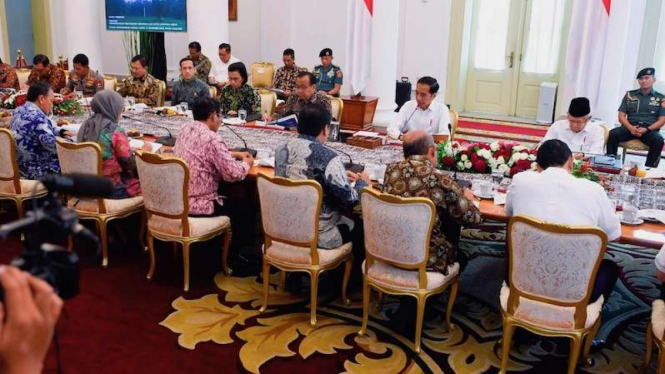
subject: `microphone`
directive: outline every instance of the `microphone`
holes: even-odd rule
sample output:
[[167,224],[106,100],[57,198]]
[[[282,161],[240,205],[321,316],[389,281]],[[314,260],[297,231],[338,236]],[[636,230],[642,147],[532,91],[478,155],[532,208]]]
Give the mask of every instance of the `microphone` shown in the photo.
[[227,128],[238,138],[243,142],[244,146],[245,147],[238,147],[231,149],[231,151],[240,152],[248,152],[251,156],[255,158],[257,154],[257,151],[253,149],[249,148],[244,138],[242,137],[232,129],[231,125],[226,125],[225,128]]
[[400,135],[404,134],[404,133],[403,129],[407,126],[410,120],[413,116],[417,110],[418,108],[417,104],[414,110],[402,127],[400,130]]
[[176,139],[172,135],[171,131],[167,127],[150,122],[134,117],[126,115],[122,115],[122,118],[131,120],[152,126],[158,128],[162,129],[167,131],[168,136],[161,137],[157,138],[155,142],[167,146],[174,147]]
[[357,174],[363,172],[365,168],[365,166],[363,165],[354,163],[351,155],[344,151],[339,149],[327,146],[325,146],[325,147],[334,151],[337,152],[341,153],[349,158],[349,162],[343,163],[346,170],[350,171]]
[[[455,164],[454,169],[453,180],[463,189],[471,187],[471,183],[467,181],[457,179],[457,167]],[[455,161],[456,157],[456,150],[454,146],[454,136],[451,123],[448,123],[448,128],[450,136],[450,141],[453,153],[453,158]]]
[[70,174],[50,174],[41,180],[42,184],[51,192],[53,192],[80,197],[105,197],[110,196],[113,192],[113,184],[110,179],[89,174],[83,174],[74,173]]

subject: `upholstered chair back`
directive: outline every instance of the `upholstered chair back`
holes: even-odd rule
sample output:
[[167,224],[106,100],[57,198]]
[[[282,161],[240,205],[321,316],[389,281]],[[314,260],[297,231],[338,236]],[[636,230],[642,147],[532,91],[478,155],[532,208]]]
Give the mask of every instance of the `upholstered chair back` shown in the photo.
[[329,97],[331,101],[332,113],[332,118],[337,121],[341,123],[342,119],[343,111],[344,104],[342,99],[338,97],[334,97],[330,96]]
[[318,225],[322,196],[322,190],[319,184],[314,181],[307,180],[293,181],[282,178],[272,178],[261,174],[257,180],[258,189],[261,206],[261,213],[264,231],[271,239],[303,246],[315,245],[318,240]]
[[21,193],[21,190],[19,176],[19,170],[17,164],[16,156],[15,141],[11,131],[4,129],[0,129],[0,193],[9,194],[16,194]]
[[16,71],[19,83],[19,88],[22,90],[27,90],[28,88],[27,82],[30,74],[31,73],[31,69],[25,68],[18,68],[20,69],[16,69]]
[[267,113],[271,116],[274,114],[277,100],[277,96],[274,92],[266,90],[260,89],[262,90],[258,90],[261,100],[261,114]]
[[435,208],[430,200],[422,198],[403,198],[382,194],[363,193],[361,197],[366,253],[376,259],[389,262],[393,265],[414,268],[426,262],[429,249],[429,241],[434,220]]
[[575,228],[538,222],[527,217],[516,217],[511,220],[509,227],[508,242],[510,254],[510,287],[518,290],[521,295],[528,298],[543,298],[547,301],[573,304],[588,299],[598,267],[605,251],[607,236],[598,228]]
[[251,83],[254,88],[270,88],[273,86],[275,70],[274,64],[269,62],[257,62],[252,64],[250,69],[251,79]]
[[102,160],[101,155],[101,150],[98,144],[91,142],[71,143],[58,139],[56,146],[58,157],[63,174],[73,173],[99,175],[102,175],[101,164]]

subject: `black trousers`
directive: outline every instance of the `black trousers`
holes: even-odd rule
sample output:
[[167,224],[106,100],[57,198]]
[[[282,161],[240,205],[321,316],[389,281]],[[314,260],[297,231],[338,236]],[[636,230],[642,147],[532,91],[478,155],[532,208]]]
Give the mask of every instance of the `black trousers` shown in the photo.
[[661,153],[663,149],[664,141],[662,135],[657,131],[648,131],[638,138],[633,136],[628,129],[622,126],[614,129],[609,132],[606,148],[607,148],[607,154],[616,155],[617,153],[619,143],[634,139],[638,139],[645,144],[649,146],[649,149],[646,162],[646,167],[655,167],[661,156]]

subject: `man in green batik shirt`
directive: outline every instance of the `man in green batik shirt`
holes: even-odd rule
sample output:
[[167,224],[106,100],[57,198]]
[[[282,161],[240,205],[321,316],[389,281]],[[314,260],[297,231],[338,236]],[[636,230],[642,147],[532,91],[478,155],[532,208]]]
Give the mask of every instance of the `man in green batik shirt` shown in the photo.
[[316,84],[318,89],[325,92],[331,96],[338,97],[343,83],[343,74],[341,68],[332,64],[333,56],[333,51],[329,48],[325,48],[320,52],[319,56],[321,59],[321,65],[315,66],[313,73],[317,79]]
[[220,96],[220,105],[223,112],[227,115],[236,116],[239,110],[246,110],[248,115],[255,114],[259,114],[261,109],[261,100],[257,91],[247,83],[248,79],[248,74],[245,66],[241,61],[230,65],[228,69],[228,80],[230,84],[225,86],[221,91]]

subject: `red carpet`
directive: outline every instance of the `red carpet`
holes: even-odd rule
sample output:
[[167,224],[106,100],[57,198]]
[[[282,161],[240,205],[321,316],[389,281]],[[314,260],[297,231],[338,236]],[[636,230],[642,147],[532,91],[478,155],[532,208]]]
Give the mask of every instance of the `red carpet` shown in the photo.
[[463,117],[459,120],[456,133],[459,138],[469,141],[481,141],[485,142],[502,141],[514,141],[526,146],[533,146],[539,143],[548,130],[548,126],[511,122],[507,122]]

